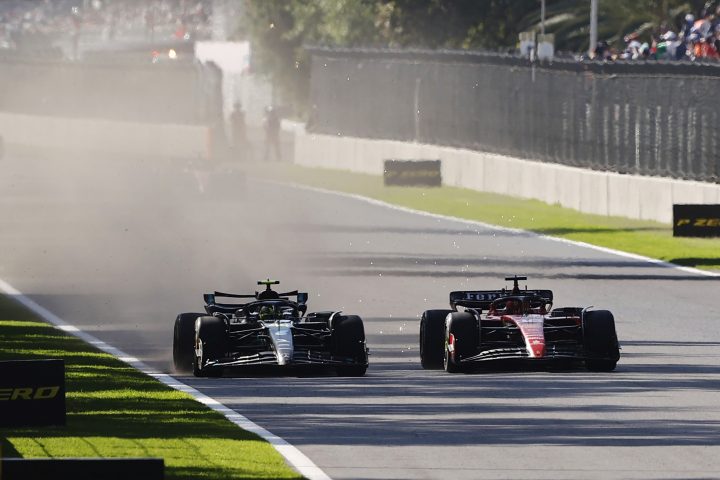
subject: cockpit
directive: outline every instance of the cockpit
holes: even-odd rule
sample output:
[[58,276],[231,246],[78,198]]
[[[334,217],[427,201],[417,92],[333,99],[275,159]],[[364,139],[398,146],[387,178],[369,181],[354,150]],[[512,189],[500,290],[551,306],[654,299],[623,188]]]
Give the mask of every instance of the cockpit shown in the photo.
[[282,299],[277,300],[266,300],[250,303],[245,305],[236,312],[236,317],[246,319],[249,321],[259,321],[294,320],[300,317],[296,302],[292,302]]
[[517,315],[529,315],[531,314],[546,315],[551,305],[547,300],[537,296],[510,296],[497,299],[491,303],[488,312],[488,316]]

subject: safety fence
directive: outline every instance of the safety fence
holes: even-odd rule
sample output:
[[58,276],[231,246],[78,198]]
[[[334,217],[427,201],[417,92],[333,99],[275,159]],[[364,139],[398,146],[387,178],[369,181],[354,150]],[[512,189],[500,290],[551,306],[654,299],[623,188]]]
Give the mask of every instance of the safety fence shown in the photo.
[[522,158],[615,172],[720,182],[720,65],[711,64],[646,62],[624,63],[588,63],[569,60],[539,63],[516,57],[477,52],[358,50],[312,48],[310,131],[317,133],[419,142],[489,151]]

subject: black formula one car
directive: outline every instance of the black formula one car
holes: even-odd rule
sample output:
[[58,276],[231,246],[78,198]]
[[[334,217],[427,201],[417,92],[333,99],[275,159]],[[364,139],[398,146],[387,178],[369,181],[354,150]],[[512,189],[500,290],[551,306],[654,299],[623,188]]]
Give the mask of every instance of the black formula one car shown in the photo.
[[569,364],[582,361],[589,371],[613,371],[621,355],[613,315],[608,311],[577,307],[552,308],[553,292],[548,290],[520,290],[518,282],[528,278],[515,276],[504,279],[513,282],[513,289],[478,291],[457,291],[450,293],[450,310],[428,310],[422,314],[420,326],[420,353],[422,366],[426,369],[443,369],[452,373],[487,364],[482,362],[519,360],[530,362]]
[[[204,295],[206,313],[183,313],[177,316],[174,328],[173,355],[175,368],[179,372],[192,371],[195,376],[220,376],[226,368],[255,366],[298,367],[324,366],[334,368],[339,376],[363,376],[368,368],[368,356],[363,323],[360,317],[342,314],[338,311],[326,311],[306,314],[308,294],[295,291],[278,294],[270,287],[280,282],[269,280],[257,282],[267,288],[263,291],[245,295],[216,292]],[[219,297],[234,299],[250,299],[250,303],[217,303]]]

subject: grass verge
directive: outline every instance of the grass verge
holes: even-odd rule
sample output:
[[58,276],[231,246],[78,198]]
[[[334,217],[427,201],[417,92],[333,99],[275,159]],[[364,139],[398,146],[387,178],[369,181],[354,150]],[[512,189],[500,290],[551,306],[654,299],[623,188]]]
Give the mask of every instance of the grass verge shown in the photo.
[[8,297],[0,296],[0,360],[62,358],[66,363],[67,423],[66,427],[51,427],[4,429],[0,433],[0,444],[4,457],[164,457],[167,479],[296,479],[303,478],[288,466],[271,445],[252,433],[246,432],[186,394],[172,389],[112,357],[41,321]]
[[720,272],[720,239],[686,238],[672,237],[672,225],[655,222],[587,214],[556,205],[549,205],[542,202],[460,188],[444,186],[439,188],[385,187],[380,176],[360,174],[334,170],[304,167],[286,164],[248,166],[248,174],[360,195],[414,209],[502,226],[526,230],[546,235],[579,241],[671,262],[680,265]]

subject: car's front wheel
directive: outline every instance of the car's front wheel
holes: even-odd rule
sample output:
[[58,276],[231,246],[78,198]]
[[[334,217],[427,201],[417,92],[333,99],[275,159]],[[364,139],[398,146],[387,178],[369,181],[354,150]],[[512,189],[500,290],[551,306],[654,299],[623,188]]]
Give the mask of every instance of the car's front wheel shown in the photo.
[[615,370],[618,361],[620,356],[619,344],[616,332],[614,318],[611,312],[604,310],[584,312],[582,320],[583,340],[586,358],[585,363],[587,369],[591,371],[600,372],[609,372]]
[[427,310],[422,315],[420,323],[419,344],[421,366],[425,369],[442,369],[444,365],[443,355],[445,342],[445,320],[448,314],[453,312],[450,310]]
[[174,326],[173,341],[173,362],[176,373],[189,373],[193,370],[195,337],[195,322],[197,318],[205,315],[201,313],[182,313],[177,316]]
[[196,319],[195,326],[195,350],[193,366],[193,374],[198,377],[218,377],[222,375],[223,371],[222,367],[215,367],[207,363],[218,359],[224,356],[228,339],[225,320],[212,316],[204,316]]
[[470,357],[476,353],[479,341],[478,326],[476,319],[471,313],[465,312],[454,312],[447,316],[445,326],[445,339],[444,368],[447,373],[457,373],[461,372],[465,369],[461,364],[461,360]]
[[336,373],[340,376],[348,376],[357,377],[365,375],[367,368],[367,355],[366,342],[363,322],[359,316],[351,315],[335,317],[332,322],[332,350],[333,356],[339,359],[351,360],[355,364],[342,365],[336,367]]

